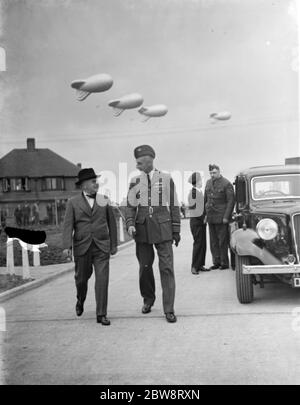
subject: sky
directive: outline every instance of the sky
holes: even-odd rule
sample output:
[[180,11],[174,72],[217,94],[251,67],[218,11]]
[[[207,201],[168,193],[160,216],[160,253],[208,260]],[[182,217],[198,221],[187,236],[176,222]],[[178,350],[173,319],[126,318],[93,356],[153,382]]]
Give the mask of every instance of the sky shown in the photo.
[[[150,144],[156,151],[155,167],[169,172],[202,171],[207,179],[209,163],[219,163],[223,175],[232,181],[237,171],[250,166],[284,163],[286,157],[300,156],[297,53],[298,49],[298,37],[295,1],[279,0],[49,0],[1,0],[0,45],[6,50],[6,72],[0,72],[0,129],[1,133],[0,158],[14,148],[25,148],[27,137],[35,137],[37,148],[49,148],[74,163],[81,162],[83,167],[93,167],[96,172],[111,171],[119,177],[119,164],[127,164],[128,173],[135,169],[134,148],[142,144]],[[144,97],[144,105],[165,104],[168,108],[167,115],[144,122],[136,110],[127,111],[115,118],[107,102],[133,92],[139,92]],[[109,73],[114,81],[112,88],[106,92],[91,95],[83,102],[77,101],[75,90],[70,87],[72,80],[85,78],[98,73]],[[232,119],[212,124],[209,114],[229,110]]]

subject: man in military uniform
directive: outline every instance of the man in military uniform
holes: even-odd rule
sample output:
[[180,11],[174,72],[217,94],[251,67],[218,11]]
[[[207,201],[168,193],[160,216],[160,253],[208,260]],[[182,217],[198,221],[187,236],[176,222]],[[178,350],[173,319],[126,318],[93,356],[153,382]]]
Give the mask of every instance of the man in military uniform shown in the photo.
[[135,148],[134,153],[137,169],[141,171],[140,175],[132,179],[127,197],[126,218],[126,224],[129,235],[135,238],[136,244],[136,255],[139,262],[139,278],[140,290],[144,303],[141,312],[145,314],[150,312],[155,300],[155,281],[153,271],[154,253],[153,244],[158,253],[162,290],[163,309],[168,322],[176,322],[176,317],[174,311],[175,283],[172,242],[177,246],[180,240],[180,211],[174,183],[170,175],[153,168],[155,153],[152,147],[148,145],[143,145]]
[[206,219],[209,226],[210,242],[210,246],[213,259],[213,266],[210,267],[211,270],[216,269],[227,269],[229,266],[228,252],[229,240],[229,233],[228,226],[234,205],[234,192],[232,184],[220,174],[220,167],[214,164],[209,166],[209,170],[211,178],[207,181],[205,191],[205,201]]

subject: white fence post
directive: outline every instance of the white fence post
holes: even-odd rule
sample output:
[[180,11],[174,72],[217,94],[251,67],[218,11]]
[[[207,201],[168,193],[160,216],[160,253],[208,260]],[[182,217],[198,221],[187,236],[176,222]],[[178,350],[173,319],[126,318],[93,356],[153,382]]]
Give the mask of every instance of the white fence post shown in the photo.
[[124,242],[125,240],[124,234],[123,221],[122,216],[120,216],[119,219],[120,236],[120,242]]
[[6,261],[7,273],[11,275],[15,274],[14,261],[13,241],[13,239],[11,238],[7,238],[7,252]]
[[31,278],[30,275],[29,263],[28,256],[28,250],[22,247],[22,273],[23,279],[26,279]]
[[38,251],[34,251],[33,254],[33,266],[35,267],[40,266],[40,252]]

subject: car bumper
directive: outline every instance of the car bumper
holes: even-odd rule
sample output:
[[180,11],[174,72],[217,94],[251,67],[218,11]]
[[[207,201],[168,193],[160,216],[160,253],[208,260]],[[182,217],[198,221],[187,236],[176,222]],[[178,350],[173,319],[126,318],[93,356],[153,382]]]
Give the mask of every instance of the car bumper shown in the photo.
[[294,264],[292,265],[243,265],[243,274],[247,275],[252,274],[295,274],[299,273],[300,275],[300,264]]

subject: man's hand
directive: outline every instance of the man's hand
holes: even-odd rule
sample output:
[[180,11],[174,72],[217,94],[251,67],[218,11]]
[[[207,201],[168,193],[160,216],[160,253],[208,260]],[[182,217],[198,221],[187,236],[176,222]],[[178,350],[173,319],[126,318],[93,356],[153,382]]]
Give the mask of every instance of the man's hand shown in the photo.
[[134,226],[130,226],[128,229],[128,233],[130,237],[131,235],[132,239],[135,235],[136,233],[136,228]]
[[72,259],[72,249],[64,249],[63,252],[63,256],[65,256],[70,262]]
[[180,234],[178,233],[173,233],[173,240],[175,244],[176,248],[177,247],[181,239]]
[[229,222],[230,221],[226,218],[223,218],[223,224],[228,224]]
[[118,252],[118,248],[116,247],[112,247],[110,251],[111,256],[112,255],[114,255]]

